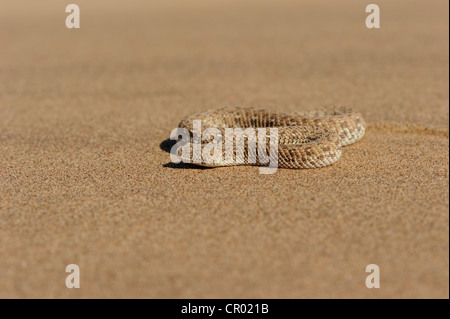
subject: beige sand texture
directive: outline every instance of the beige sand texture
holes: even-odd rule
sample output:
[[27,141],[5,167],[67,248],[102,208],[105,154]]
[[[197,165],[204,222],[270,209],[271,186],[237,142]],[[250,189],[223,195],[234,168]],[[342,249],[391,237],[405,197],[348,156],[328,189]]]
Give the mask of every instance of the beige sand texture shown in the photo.
[[[381,10],[381,30],[365,28],[365,1],[154,1],[74,0],[81,8],[81,29],[71,30],[65,28],[65,2],[57,0],[23,1],[1,0],[0,11],[0,298],[133,298],[449,298],[449,98],[448,1],[376,1]],[[200,169],[169,164],[169,154],[160,147],[183,116],[202,110],[227,106],[260,107],[289,112],[343,104],[361,111],[369,126],[362,141],[345,149],[342,158],[332,167],[313,170],[279,170],[275,175],[260,175],[256,167]],[[74,263],[81,267],[81,289],[66,289],[65,266]],[[365,267],[374,262],[381,270],[381,289],[367,289]]]

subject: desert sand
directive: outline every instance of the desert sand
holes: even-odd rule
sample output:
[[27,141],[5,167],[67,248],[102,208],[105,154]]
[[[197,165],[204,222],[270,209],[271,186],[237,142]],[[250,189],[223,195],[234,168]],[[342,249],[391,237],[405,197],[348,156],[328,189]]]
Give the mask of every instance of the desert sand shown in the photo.
[[[58,0],[24,1],[0,1],[0,298],[449,298],[449,66],[448,1],[376,1],[381,11],[381,29],[365,28],[365,4],[360,1],[183,1],[154,4],[135,0],[123,2],[74,0],[81,8],[81,29],[65,28],[65,5]],[[171,164],[163,143],[183,116],[203,110],[228,106],[259,107],[291,112],[335,105],[351,106],[362,113],[369,127],[363,140],[344,149],[342,158],[331,167],[311,170],[279,169],[275,175],[259,175],[257,167],[202,169]],[[66,289],[67,264],[78,264],[81,271],[81,289]],[[366,289],[367,264],[380,265],[381,289]]]

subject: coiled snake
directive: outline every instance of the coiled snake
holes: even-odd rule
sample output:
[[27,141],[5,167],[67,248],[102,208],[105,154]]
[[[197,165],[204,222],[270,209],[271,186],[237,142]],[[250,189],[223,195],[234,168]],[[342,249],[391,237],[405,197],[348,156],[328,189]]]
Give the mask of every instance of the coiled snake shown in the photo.
[[[225,128],[278,128],[278,167],[285,168],[318,168],[330,165],[336,162],[341,156],[341,147],[355,143],[363,137],[365,130],[365,123],[360,114],[349,109],[345,108],[334,109],[330,111],[317,111],[294,113],[290,114],[267,110],[250,108],[224,108],[208,111],[188,116],[180,122],[179,128],[187,129],[191,135],[191,141],[194,129],[193,124],[194,120],[201,120],[202,132],[207,128],[216,128],[225,135]],[[257,165],[263,165],[258,159],[255,164],[248,161],[250,151],[247,143],[243,152],[234,152],[232,160],[226,160],[225,156],[213,163],[206,163],[200,160],[196,164],[206,166]],[[202,147],[211,140],[201,140]]]

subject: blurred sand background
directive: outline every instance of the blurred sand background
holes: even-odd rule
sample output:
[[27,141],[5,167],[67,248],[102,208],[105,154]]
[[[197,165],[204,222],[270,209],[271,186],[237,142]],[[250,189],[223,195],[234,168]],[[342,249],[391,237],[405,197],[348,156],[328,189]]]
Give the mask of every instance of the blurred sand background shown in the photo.
[[[449,298],[449,111],[448,1],[375,1],[381,8],[381,30],[370,30],[365,27],[367,1],[154,1],[64,1],[56,0],[24,1],[0,0],[0,298],[28,297],[249,298],[396,298]],[[184,115],[206,109],[234,105],[270,108],[289,112],[333,105],[349,105],[361,112],[369,125],[365,138],[356,145],[346,148],[340,161],[331,167],[314,170],[279,170],[275,175],[260,175],[255,167],[192,169],[168,165],[170,155],[159,147]],[[81,8],[81,30],[70,30],[65,28],[65,5],[76,2]],[[74,262],[81,267],[81,290],[65,288],[65,266]],[[381,270],[381,289],[365,288],[366,264],[377,263]]]

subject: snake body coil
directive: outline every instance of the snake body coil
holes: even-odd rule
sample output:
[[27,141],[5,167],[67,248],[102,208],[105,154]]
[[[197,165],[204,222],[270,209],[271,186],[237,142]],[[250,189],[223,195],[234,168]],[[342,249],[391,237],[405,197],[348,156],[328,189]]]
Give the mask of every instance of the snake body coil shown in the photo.
[[[202,132],[207,128],[216,128],[225,135],[225,128],[278,128],[278,166],[282,168],[318,168],[330,165],[336,162],[341,157],[341,147],[355,143],[363,137],[365,130],[365,123],[360,114],[348,109],[341,108],[330,111],[317,111],[287,114],[275,111],[249,108],[225,108],[216,110],[208,111],[188,116],[180,122],[179,127],[186,129],[193,135],[193,120],[201,120]],[[213,164],[201,162],[197,165],[210,166],[253,165],[265,165],[257,160],[256,163],[249,163],[248,159],[252,150],[245,144],[244,152],[235,152],[232,160],[227,161],[224,157]],[[211,140],[205,140],[200,142],[204,145]]]

